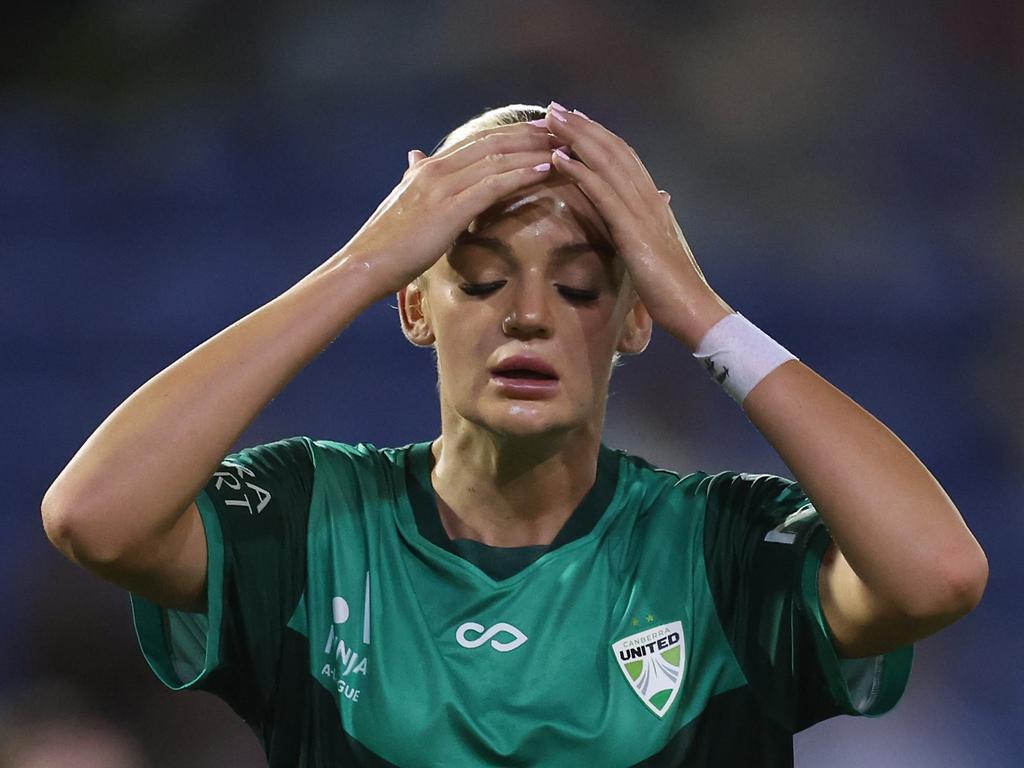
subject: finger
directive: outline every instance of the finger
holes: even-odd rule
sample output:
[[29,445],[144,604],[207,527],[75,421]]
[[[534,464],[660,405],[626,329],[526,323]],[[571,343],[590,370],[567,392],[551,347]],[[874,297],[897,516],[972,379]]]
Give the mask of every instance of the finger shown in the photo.
[[560,150],[555,150],[552,154],[553,168],[572,180],[591,201],[614,235],[617,223],[632,215],[624,200],[602,175],[598,173],[579,160],[574,160]]
[[[472,146],[477,146],[479,142],[484,142],[486,146],[491,147],[496,142],[504,145],[504,140],[510,140],[517,142],[515,146],[520,149],[525,148],[520,142],[553,142],[554,138],[545,127],[523,122],[498,126],[475,132],[432,155],[430,160],[439,160],[459,153]],[[504,151],[514,151],[507,147]],[[504,137],[503,141],[496,137]]]
[[547,177],[552,167],[550,159],[535,166],[522,167],[496,174],[486,176],[464,190],[453,198],[453,203],[462,213],[464,219],[469,220],[498,201],[519,189],[536,183]]
[[443,156],[428,158],[419,167],[420,171],[440,185],[442,194],[456,194],[480,178],[471,176],[471,180],[463,180],[451,185],[450,180],[482,160],[489,159],[493,163],[490,172],[509,170],[513,166],[501,163],[514,155],[525,152],[539,152],[544,156],[533,163],[549,161],[548,156],[553,147],[558,146],[559,141],[549,133],[531,127],[528,131],[491,133],[459,146]]
[[[446,195],[454,197],[471,187],[481,183],[493,183],[487,181],[488,177],[495,177],[519,169],[533,169],[537,166],[551,163],[551,149],[544,149],[504,154],[496,153],[485,156],[468,167],[452,174],[444,183]],[[537,171],[542,177],[547,169],[541,169]],[[534,178],[533,184],[540,179]]]
[[576,156],[590,168],[602,174],[620,196],[634,206],[650,205],[656,188],[649,174],[637,155],[625,141],[600,124],[578,112],[573,113],[551,106],[548,113],[548,124],[553,133],[571,145]]
[[642,170],[644,175],[650,178],[639,158],[627,142],[599,122],[589,117],[582,112],[574,109],[570,111],[553,101],[548,111],[548,125],[556,129],[553,133],[561,135],[571,132],[580,140],[592,145],[604,148],[609,155],[618,154],[625,154]]
[[420,160],[426,157],[425,153],[417,149],[409,150],[408,157],[408,167],[412,168],[415,163]]

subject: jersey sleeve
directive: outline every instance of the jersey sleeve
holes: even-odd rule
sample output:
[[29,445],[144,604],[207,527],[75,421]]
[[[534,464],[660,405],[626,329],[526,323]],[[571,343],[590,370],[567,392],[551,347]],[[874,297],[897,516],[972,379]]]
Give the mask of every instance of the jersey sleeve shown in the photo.
[[818,570],[832,539],[809,499],[797,483],[775,476],[724,473],[708,478],[704,549],[707,573],[719,619],[744,674],[770,717],[793,733],[836,714],[877,716],[890,710],[901,697],[910,675],[912,645],[871,659],[840,659],[821,607],[818,591]]
[[275,679],[285,627],[304,589],[306,565],[306,532],[313,486],[313,462],[309,440],[294,438],[243,450],[224,459],[196,500],[204,528],[208,551],[207,609],[204,614],[165,609],[136,595],[131,596],[137,636],[147,661],[160,680],[171,689],[197,688],[209,691],[226,700],[244,719],[253,724],[262,721],[277,683]]

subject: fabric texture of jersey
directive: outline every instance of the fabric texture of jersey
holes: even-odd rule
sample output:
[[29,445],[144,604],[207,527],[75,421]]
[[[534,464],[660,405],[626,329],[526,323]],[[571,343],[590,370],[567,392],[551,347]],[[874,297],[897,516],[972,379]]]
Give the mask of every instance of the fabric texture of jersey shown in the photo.
[[678,475],[602,446],[596,484],[551,546],[499,549],[445,538],[430,489],[430,443],[388,449],[294,438],[228,456],[197,500],[208,543],[208,609],[203,615],[169,610],[132,595],[136,629],[148,663],[167,687],[205,689],[223,698],[256,730],[272,768],[346,766],[763,766],[792,766],[792,733],[837,713],[879,715],[898,702],[909,676],[912,648],[858,661],[838,659],[819,604],[816,574],[830,537],[800,486],[776,476],[731,473]]

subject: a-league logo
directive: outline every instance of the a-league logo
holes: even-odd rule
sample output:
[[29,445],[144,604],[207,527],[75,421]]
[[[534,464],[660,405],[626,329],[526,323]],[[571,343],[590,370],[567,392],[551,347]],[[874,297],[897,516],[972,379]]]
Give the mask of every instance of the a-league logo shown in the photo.
[[682,622],[676,621],[635,633],[612,644],[612,651],[621,669],[634,691],[648,708],[660,718],[668,711],[680,688],[684,673],[685,655],[685,644]]

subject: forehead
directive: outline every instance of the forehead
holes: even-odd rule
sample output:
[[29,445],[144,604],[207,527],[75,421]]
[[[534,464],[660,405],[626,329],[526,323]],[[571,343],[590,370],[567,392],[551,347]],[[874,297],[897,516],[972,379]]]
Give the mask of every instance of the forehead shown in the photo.
[[610,245],[611,239],[607,226],[594,206],[576,184],[560,174],[552,173],[550,177],[539,183],[520,190],[500,200],[477,216],[470,224],[467,231],[479,234],[490,229],[510,230],[507,235],[527,228],[532,235],[564,231],[569,234],[582,235],[583,239]]

